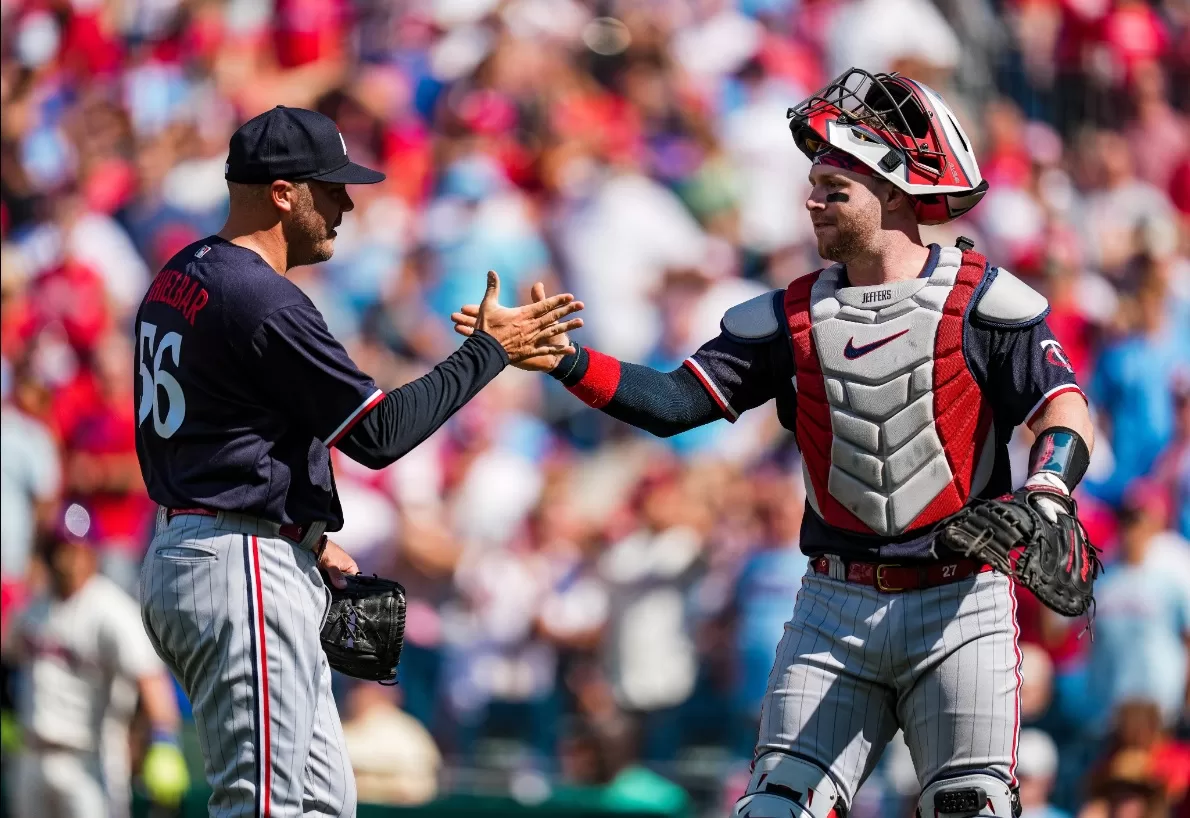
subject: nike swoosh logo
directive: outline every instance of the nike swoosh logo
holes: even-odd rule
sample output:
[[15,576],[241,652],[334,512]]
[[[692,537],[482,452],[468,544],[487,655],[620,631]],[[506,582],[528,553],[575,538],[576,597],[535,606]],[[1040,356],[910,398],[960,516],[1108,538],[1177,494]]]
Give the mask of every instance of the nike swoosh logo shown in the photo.
[[908,328],[891,336],[881,339],[856,347],[854,344],[854,336],[849,340],[844,350],[844,355],[846,359],[851,360],[857,359],[887,344],[909,332]]

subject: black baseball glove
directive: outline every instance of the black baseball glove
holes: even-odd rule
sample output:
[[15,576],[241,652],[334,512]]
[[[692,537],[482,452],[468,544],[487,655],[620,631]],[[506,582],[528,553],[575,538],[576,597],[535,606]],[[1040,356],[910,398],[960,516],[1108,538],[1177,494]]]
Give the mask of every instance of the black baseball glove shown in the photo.
[[1073,499],[1055,490],[1024,488],[1015,493],[997,499],[972,501],[943,525],[939,538],[942,544],[970,558],[979,560],[1012,577],[1029,589],[1047,607],[1065,616],[1081,616],[1093,605],[1093,583],[1101,568],[1097,549],[1089,540],[1077,516],[1077,508]]
[[328,584],[332,597],[327,617],[321,631],[321,643],[332,668],[350,677],[395,684],[396,670],[403,644],[406,610],[405,590],[398,582],[372,575],[346,574],[346,587],[341,589]]

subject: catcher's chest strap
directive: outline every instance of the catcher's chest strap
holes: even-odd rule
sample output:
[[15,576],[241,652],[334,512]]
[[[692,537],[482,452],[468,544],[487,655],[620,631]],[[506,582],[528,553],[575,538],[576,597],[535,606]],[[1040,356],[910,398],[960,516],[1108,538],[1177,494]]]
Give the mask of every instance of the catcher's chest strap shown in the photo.
[[833,556],[822,556],[811,561],[814,572],[850,583],[872,587],[882,593],[894,593],[928,588],[953,583],[983,572],[992,571],[992,566],[969,560],[918,566],[887,563],[870,563],[844,560]]

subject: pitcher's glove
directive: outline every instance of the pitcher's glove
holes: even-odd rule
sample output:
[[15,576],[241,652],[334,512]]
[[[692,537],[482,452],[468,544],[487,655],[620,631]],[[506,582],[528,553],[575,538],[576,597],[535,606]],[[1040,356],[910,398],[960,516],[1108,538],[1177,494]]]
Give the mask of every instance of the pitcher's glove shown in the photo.
[[354,678],[395,684],[396,670],[403,644],[406,610],[405,590],[399,583],[373,575],[345,574],[346,588],[338,588],[328,583],[332,597],[327,617],[321,631],[321,642],[331,668]]
[[1047,607],[1066,616],[1081,616],[1093,605],[1093,583],[1101,569],[1098,549],[1092,544],[1078,519],[1075,501],[1059,491],[1046,488],[1026,487],[1013,494],[990,500],[974,500],[943,525],[939,538],[942,544],[973,559],[979,560],[1012,577],[1029,589]]

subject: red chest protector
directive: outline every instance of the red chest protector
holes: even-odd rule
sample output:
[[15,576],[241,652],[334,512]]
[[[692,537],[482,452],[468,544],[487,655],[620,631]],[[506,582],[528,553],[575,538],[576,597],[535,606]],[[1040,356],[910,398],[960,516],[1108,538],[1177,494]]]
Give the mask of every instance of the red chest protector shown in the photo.
[[833,527],[864,534],[894,536],[928,525],[955,513],[988,483],[996,453],[991,407],[968,367],[963,350],[964,315],[987,270],[987,261],[980,253],[944,247],[929,278],[865,287],[846,287],[841,264],[795,280],[785,291],[784,310],[791,331],[797,387],[796,437],[802,453],[808,501],[821,518]]

